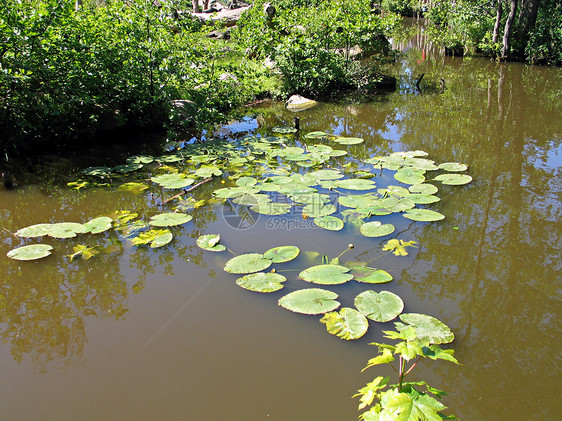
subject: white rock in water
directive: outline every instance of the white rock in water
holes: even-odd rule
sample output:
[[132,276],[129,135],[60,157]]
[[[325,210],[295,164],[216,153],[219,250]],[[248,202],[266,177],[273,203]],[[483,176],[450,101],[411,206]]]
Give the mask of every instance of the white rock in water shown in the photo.
[[310,108],[318,104],[318,102],[309,99],[299,95],[292,95],[286,103],[286,109],[294,111],[298,111]]

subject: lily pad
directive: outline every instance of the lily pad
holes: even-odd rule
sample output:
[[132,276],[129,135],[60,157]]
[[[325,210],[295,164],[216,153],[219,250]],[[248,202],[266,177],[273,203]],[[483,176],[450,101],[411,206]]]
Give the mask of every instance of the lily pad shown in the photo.
[[96,234],[104,232],[110,229],[112,226],[113,220],[109,217],[103,216],[101,217],[95,218],[91,220],[84,224],[85,230],[86,228],[86,233]]
[[321,228],[333,231],[338,231],[344,228],[344,222],[339,218],[332,216],[323,216],[314,218],[314,223]]
[[7,253],[7,257],[16,260],[26,261],[39,259],[50,255],[53,248],[52,246],[45,244],[35,244],[33,245],[28,245],[16,248],[11,250]]
[[143,183],[134,182],[130,182],[128,183],[123,184],[117,189],[120,191],[127,191],[135,194],[139,194],[148,189],[147,185]]
[[216,167],[212,166],[202,166],[202,167],[196,170],[195,175],[202,178],[208,178],[214,176],[218,176],[222,175],[222,170]]
[[392,292],[386,291],[382,291],[379,293],[371,290],[362,292],[355,297],[354,304],[357,309],[369,319],[379,322],[387,322],[396,318],[404,309],[404,304],[401,298]]
[[48,231],[48,235],[52,237],[61,239],[64,238],[74,238],[77,234],[86,233],[87,230],[83,224],[68,222],[64,222],[62,223],[52,224]]
[[18,236],[26,238],[31,238],[40,237],[48,235],[52,224],[46,223],[37,224],[26,227],[18,230],[14,233]]
[[162,174],[164,175],[154,176],[150,180],[164,188],[169,189],[177,189],[186,187],[194,183],[194,179],[187,178],[181,174]]
[[390,224],[383,224],[378,221],[371,221],[373,222],[368,222],[362,225],[360,229],[361,234],[367,237],[382,237],[394,233],[395,229],[394,225]]
[[182,213],[171,212],[169,213],[164,213],[153,216],[150,220],[149,223],[154,226],[164,227],[171,226],[181,225],[190,221],[194,218],[190,215]]
[[312,288],[308,289],[302,289],[290,293],[281,298],[278,302],[280,306],[288,310],[298,313],[312,315],[323,314],[334,310],[340,306],[339,302],[335,300],[338,296],[338,294],[327,290],[316,288]]
[[226,264],[224,268],[226,272],[237,274],[242,274],[258,272],[267,269],[272,263],[271,259],[265,258],[262,254],[256,253],[250,253],[237,256],[229,260]]
[[136,155],[138,156],[133,156],[127,159],[127,163],[132,164],[140,163],[143,164],[149,164],[153,162],[154,160],[155,159],[151,156],[145,155]]
[[435,177],[435,180],[441,182],[446,185],[464,185],[469,183],[472,181],[472,177],[468,175],[464,174],[459,174],[453,173],[451,174],[442,174]]
[[453,172],[460,172],[464,171],[468,169],[468,167],[466,164],[450,162],[446,162],[448,163],[443,163],[439,165],[438,164],[438,168],[446,171]]
[[420,183],[422,184],[417,184],[411,185],[408,189],[411,193],[418,194],[424,194],[431,195],[435,194],[438,190],[438,188],[432,184],[426,183]]
[[320,131],[316,131],[312,132],[310,132],[304,136],[306,137],[304,138],[315,140],[322,139],[327,137],[327,133]]
[[348,340],[352,340],[360,338],[365,335],[368,329],[368,320],[364,315],[355,309],[344,307],[338,312],[331,312],[324,315],[319,321],[326,325],[328,332],[342,339]]
[[415,329],[418,339],[422,341],[427,341],[432,344],[451,343],[454,339],[454,335],[450,328],[438,319],[428,315],[415,313],[406,313],[401,315],[400,316],[400,320],[406,324],[395,322],[396,327],[400,330],[404,329],[409,325]]
[[89,167],[83,170],[82,171],[83,174],[87,175],[100,177],[104,177],[108,176],[111,172],[111,168],[104,166],[99,166],[95,167]]
[[319,217],[330,215],[336,212],[338,208],[334,205],[330,204],[314,203],[316,204],[309,204],[303,207],[302,212],[307,215],[314,218]]
[[165,245],[172,241],[173,237],[172,233],[167,229],[152,229],[141,233],[136,237],[132,239],[132,244],[137,246],[150,244],[150,248],[157,248]]
[[376,284],[380,284],[387,283],[393,280],[393,277],[387,272],[383,270],[364,266],[355,266],[351,268],[351,273],[356,281],[363,283]]
[[123,174],[136,171],[143,167],[143,164],[139,163],[134,163],[130,164],[125,164],[116,166],[112,168],[112,171],[116,172],[123,173]]
[[332,140],[342,145],[352,145],[359,144],[364,142],[364,139],[360,138],[350,137],[337,137]]
[[266,273],[261,272],[257,273],[249,274],[237,279],[236,283],[243,288],[256,292],[267,293],[277,291],[283,288],[282,282],[286,281],[285,277],[276,273]]
[[394,174],[394,178],[399,181],[405,184],[411,184],[409,185],[420,184],[425,181],[424,170],[420,170],[406,167],[401,169]]
[[410,219],[416,221],[421,221],[426,222],[437,221],[441,220],[445,218],[445,216],[435,211],[427,209],[416,209],[407,210],[403,215],[405,218]]
[[325,264],[311,267],[299,273],[299,277],[307,282],[324,285],[333,285],[342,284],[352,279],[353,275],[349,273],[350,269],[343,266],[332,264]]
[[337,181],[337,185],[342,188],[350,190],[370,190],[375,188],[375,184],[372,180],[364,179],[346,179]]
[[273,263],[280,263],[287,262],[296,258],[301,250],[295,246],[281,246],[277,247],[268,250],[263,254],[264,258],[271,259]]
[[272,131],[276,133],[285,134],[291,134],[297,132],[297,129],[293,127],[284,126],[282,127],[278,127],[272,128]]
[[219,244],[220,240],[220,236],[218,233],[217,235],[213,234],[207,234],[209,235],[204,235],[197,237],[196,244],[201,248],[208,251],[222,252],[222,251],[226,250],[226,246]]

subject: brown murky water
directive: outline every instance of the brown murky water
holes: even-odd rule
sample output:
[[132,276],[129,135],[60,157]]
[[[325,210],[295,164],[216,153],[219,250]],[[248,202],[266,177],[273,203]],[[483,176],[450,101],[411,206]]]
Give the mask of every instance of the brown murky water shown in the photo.
[[[44,241],[56,247],[52,256],[33,262],[16,262],[4,256],[21,241],[8,233],[38,222],[84,221],[124,208],[145,215],[160,211],[147,194],[138,196],[103,188],[75,191],[60,186],[68,173],[55,170],[57,180],[38,183],[35,179],[12,191],[0,190],[0,373],[0,420],[352,420],[357,418],[355,391],[378,374],[392,374],[382,368],[359,372],[376,350],[367,343],[382,340],[381,331],[393,326],[372,324],[363,339],[348,343],[328,334],[316,316],[295,315],[277,306],[278,298],[303,283],[295,275],[308,264],[303,255],[287,265],[287,289],[267,295],[240,289],[222,268],[231,255],[201,251],[194,241],[202,233],[221,233],[224,242],[236,253],[287,244],[334,257],[351,242],[357,247],[345,255],[347,260],[365,261],[380,255],[383,242],[361,236],[356,228],[346,226],[340,233],[316,229],[297,215],[285,218],[260,216],[244,230],[226,206],[204,207],[191,211],[194,221],[174,229],[175,242],[159,250],[137,248],[113,233],[101,234],[87,243],[104,245],[106,253],[85,261],[64,258],[81,239]],[[302,132],[318,130],[366,138],[365,144],[346,147],[357,159],[398,150],[425,150],[436,162],[455,161],[469,163],[474,182],[464,187],[441,188],[441,201],[431,207],[447,216],[438,223],[404,222],[403,217],[391,217],[401,238],[420,243],[407,257],[381,256],[375,265],[392,273],[396,280],[382,287],[403,297],[407,311],[430,314],[449,324],[456,336],[453,347],[462,366],[441,362],[423,364],[414,375],[449,393],[443,402],[463,420],[552,420],[560,418],[562,293],[560,277],[560,206],[562,149],[562,69],[495,63],[482,59],[446,58],[421,38],[414,38],[408,55],[402,58],[394,71],[401,76],[398,92],[366,102],[349,99],[337,104],[324,104],[300,114]],[[269,127],[292,122],[293,115],[276,105],[254,110],[260,116],[223,128],[224,135],[234,130],[266,132]],[[350,284],[336,289],[346,307],[363,286]],[[209,197],[218,180],[196,189],[195,198]],[[425,74],[418,91],[414,84],[421,72]],[[343,158],[338,165],[356,162],[351,158]]]

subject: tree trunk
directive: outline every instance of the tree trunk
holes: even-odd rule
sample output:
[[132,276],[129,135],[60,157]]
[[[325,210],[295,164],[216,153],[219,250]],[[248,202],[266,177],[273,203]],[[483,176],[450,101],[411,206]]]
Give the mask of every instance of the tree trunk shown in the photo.
[[526,45],[530,37],[530,32],[534,29],[537,17],[538,9],[540,4],[540,0],[523,0],[520,11],[519,17],[519,21],[517,37],[521,41],[523,45]]
[[496,19],[493,31],[492,42],[494,44],[496,44],[499,38],[499,30],[501,22],[501,20],[503,12],[503,7],[502,0],[498,0],[497,2],[496,15]]
[[510,48],[511,34],[513,26],[514,19],[516,14],[518,1],[516,0],[510,0],[510,9],[508,17],[506,21],[503,37],[502,47],[501,52],[501,58],[506,59],[510,53]]
[[192,7],[193,13],[199,13],[199,1],[197,0],[193,0],[192,3]]

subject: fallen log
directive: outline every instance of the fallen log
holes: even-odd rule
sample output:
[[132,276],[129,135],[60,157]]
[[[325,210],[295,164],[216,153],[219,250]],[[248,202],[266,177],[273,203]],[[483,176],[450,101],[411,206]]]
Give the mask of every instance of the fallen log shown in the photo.
[[187,193],[212,180],[212,178],[208,178],[194,185],[187,189],[181,190],[183,191],[174,196],[169,198],[162,202],[162,205],[164,205],[175,199],[179,198],[183,195]]

